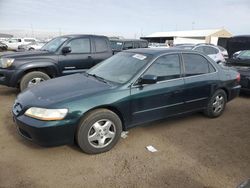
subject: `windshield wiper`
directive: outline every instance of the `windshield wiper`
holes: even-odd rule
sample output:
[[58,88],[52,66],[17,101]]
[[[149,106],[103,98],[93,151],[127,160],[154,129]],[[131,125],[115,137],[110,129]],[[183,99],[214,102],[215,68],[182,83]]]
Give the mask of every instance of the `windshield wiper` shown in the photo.
[[40,49],[40,51],[45,51],[49,52],[49,50],[45,49]]
[[88,77],[89,75],[99,80],[100,81],[105,82],[103,83],[108,83],[105,79],[101,77],[96,75],[97,74],[92,74],[86,73]]

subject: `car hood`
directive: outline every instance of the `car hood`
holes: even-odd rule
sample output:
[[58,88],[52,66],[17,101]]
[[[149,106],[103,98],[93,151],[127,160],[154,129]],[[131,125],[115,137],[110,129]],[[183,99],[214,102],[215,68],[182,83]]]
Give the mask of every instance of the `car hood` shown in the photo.
[[103,82],[95,78],[90,76],[86,76],[85,74],[75,74],[66,76],[46,81],[36,86],[30,88],[26,90],[22,93],[18,95],[17,100],[20,104],[27,106],[32,106],[47,107],[50,105],[59,103],[63,101],[64,102],[67,100],[71,101],[79,97],[86,97],[107,90],[112,89],[116,85],[111,85]]
[[18,60],[25,59],[32,58],[32,59],[36,57],[38,58],[43,57],[47,55],[50,55],[51,53],[51,52],[39,50],[35,51],[27,51],[23,52],[7,53],[3,53],[1,56],[1,58],[15,58],[13,59]]

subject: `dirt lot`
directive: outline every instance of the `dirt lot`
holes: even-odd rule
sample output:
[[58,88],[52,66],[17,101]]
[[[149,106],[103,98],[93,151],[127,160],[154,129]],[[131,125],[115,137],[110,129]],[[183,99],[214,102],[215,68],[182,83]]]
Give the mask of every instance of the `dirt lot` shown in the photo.
[[[82,153],[74,146],[64,146],[49,148],[40,147],[27,141],[20,137],[17,133],[11,117],[11,107],[18,91],[4,87],[0,86],[0,187],[113,187],[149,187],[212,188],[216,187],[220,188],[235,187],[242,181],[250,177],[250,96],[242,96],[229,103],[223,116],[217,119],[209,119],[198,113],[190,116],[157,122],[146,126],[134,128],[130,130],[128,138],[120,140],[114,149],[107,153],[96,155],[89,155]],[[150,153],[144,147],[151,144],[159,150],[157,153]]]

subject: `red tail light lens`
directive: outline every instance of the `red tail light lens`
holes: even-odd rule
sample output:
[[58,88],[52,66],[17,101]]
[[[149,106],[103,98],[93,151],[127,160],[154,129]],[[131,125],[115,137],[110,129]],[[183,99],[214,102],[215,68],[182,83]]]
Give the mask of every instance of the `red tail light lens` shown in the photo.
[[241,78],[240,74],[237,74],[237,75],[236,79],[239,84]]

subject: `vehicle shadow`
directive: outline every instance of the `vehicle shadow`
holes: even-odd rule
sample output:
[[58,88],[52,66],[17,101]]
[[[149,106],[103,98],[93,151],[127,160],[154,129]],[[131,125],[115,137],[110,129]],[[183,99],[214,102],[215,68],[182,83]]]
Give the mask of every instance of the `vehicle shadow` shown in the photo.
[[18,95],[20,91],[18,90],[20,89],[15,88],[11,88],[3,86],[0,86],[0,96],[7,96],[14,95]]

